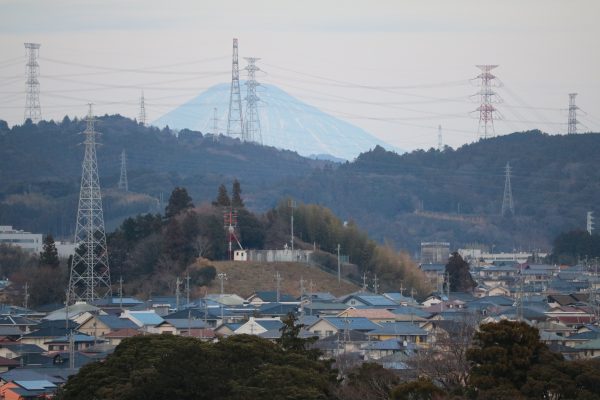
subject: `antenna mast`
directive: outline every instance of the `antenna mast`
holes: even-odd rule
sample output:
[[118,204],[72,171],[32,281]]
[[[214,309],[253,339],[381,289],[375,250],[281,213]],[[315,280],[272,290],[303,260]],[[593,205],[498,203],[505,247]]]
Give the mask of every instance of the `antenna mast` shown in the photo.
[[227,136],[238,136],[243,140],[243,126],[242,107],[240,90],[239,79],[238,47],[238,40],[234,37],[233,42],[232,73],[232,77],[230,93],[229,111],[228,115]]
[[24,43],[27,54],[27,60],[26,69],[27,73],[26,88],[26,100],[24,116],[24,120],[30,119],[34,123],[38,123],[41,119],[41,108],[39,96],[40,91],[39,76],[39,65],[38,60],[40,44],[34,43]]
[[261,85],[255,80],[255,73],[261,70],[254,64],[261,58],[247,57],[244,59],[249,63],[245,69],[248,74],[248,78],[245,84],[247,88],[247,94],[245,98],[246,102],[246,108],[244,124],[244,132],[243,139],[246,141],[250,141],[262,144],[262,139],[259,116],[257,107],[260,100],[256,94],[256,87]]
[[514,207],[512,194],[511,183],[511,167],[508,161],[505,167],[505,183],[503,199],[501,215],[505,216],[508,211],[512,215],[514,215]]
[[99,182],[96,151],[96,135],[92,107],[90,103],[87,119],[87,125],[84,132],[85,138],[85,153],[82,165],[82,173],[75,239],[74,241],[78,249],[73,255],[70,274],[68,302],[84,301],[90,303],[97,299],[111,296],[111,286],[102,205],[101,191]]

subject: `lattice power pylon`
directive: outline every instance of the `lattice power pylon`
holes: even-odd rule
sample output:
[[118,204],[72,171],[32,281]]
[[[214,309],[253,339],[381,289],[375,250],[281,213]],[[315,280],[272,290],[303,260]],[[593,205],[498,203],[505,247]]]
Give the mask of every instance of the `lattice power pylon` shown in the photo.
[[230,93],[229,111],[228,115],[227,136],[236,136],[243,140],[243,127],[242,106],[240,89],[239,78],[238,47],[238,40],[234,38],[233,43],[232,72],[232,77]]
[[26,100],[24,116],[24,120],[30,119],[33,123],[38,123],[42,119],[40,101],[39,96],[40,92],[39,75],[39,65],[38,60],[40,44],[34,43],[24,43],[27,53],[27,60],[26,69],[27,73],[26,88]]
[[256,72],[261,70],[254,64],[261,58],[247,57],[245,59],[248,63],[247,67],[245,68],[248,74],[248,78],[246,82],[247,94],[245,98],[246,102],[246,109],[244,123],[244,140],[255,142],[262,144],[262,139],[259,115],[258,110],[258,103],[260,100],[256,93],[256,87],[261,85],[256,80],[255,76]]
[[577,117],[577,112],[578,108],[575,101],[577,93],[570,93],[569,96],[568,120],[568,134],[577,134],[577,126],[578,122]]
[[480,91],[475,95],[478,95],[480,99],[480,105],[475,111],[479,111],[479,120],[478,133],[481,138],[485,139],[495,135],[494,124],[494,119],[498,119],[494,114],[497,110],[493,104],[500,101],[496,93],[493,89],[494,86],[497,86],[494,81],[497,78],[490,71],[498,67],[498,65],[476,65],[482,71],[477,77],[480,81]]
[[79,301],[91,302],[111,295],[111,283],[102,206],[101,191],[99,181],[96,151],[96,133],[94,129],[94,121],[91,104],[90,103],[86,128],[84,132],[85,138],[85,152],[82,167],[82,174],[75,237],[77,248],[72,260],[67,302],[72,303]]
[[505,167],[505,182],[503,198],[501,214],[503,216],[510,212],[511,215],[514,215],[514,206],[512,194],[511,181],[511,167],[508,161]]
[[146,116],[145,103],[144,92],[142,91],[140,99],[140,106],[139,117],[138,121],[142,126],[146,126]]
[[128,190],[127,168],[126,153],[125,149],[123,149],[120,158],[121,158],[121,162],[120,177],[118,184],[118,188],[127,192]]

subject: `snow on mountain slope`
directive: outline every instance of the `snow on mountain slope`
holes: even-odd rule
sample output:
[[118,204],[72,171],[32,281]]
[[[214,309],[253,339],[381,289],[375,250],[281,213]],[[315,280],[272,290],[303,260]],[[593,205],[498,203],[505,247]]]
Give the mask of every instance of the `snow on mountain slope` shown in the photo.
[[[259,111],[263,144],[295,151],[304,156],[319,154],[326,154],[351,161],[362,152],[367,151],[378,145],[397,152],[403,152],[380,140],[358,127],[323,112],[318,109],[295,98],[273,85],[261,85],[258,94],[261,99]],[[230,84],[218,84],[159,118],[152,124],[161,127],[168,126],[173,129],[190,129],[213,134],[213,109],[217,107],[218,133],[226,134]],[[242,99],[245,95],[245,86],[241,83]]]

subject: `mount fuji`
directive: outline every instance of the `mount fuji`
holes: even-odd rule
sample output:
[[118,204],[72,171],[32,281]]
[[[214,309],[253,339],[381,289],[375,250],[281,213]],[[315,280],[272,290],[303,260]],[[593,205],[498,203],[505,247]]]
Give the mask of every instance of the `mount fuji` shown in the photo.
[[[262,141],[264,145],[295,151],[302,156],[324,158],[330,157],[350,160],[378,145],[389,150],[401,153],[404,152],[378,139],[369,133],[358,127],[321,111],[317,108],[299,100],[273,85],[262,84],[259,89],[259,112]],[[161,127],[168,126],[175,130],[187,129],[213,133],[214,129],[214,108],[217,108],[218,132],[224,134],[227,126],[230,90],[230,84],[223,83],[211,87],[196,97],[181,105],[154,121],[153,125]]]

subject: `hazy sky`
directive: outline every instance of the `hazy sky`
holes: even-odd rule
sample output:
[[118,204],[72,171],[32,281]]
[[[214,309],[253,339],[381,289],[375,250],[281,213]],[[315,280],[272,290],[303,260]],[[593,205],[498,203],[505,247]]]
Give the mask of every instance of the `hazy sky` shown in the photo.
[[231,39],[238,37],[240,56],[260,57],[259,65],[264,71],[257,79],[279,86],[292,95],[359,126],[402,149],[427,148],[437,145],[437,125],[442,124],[444,143],[455,147],[477,138],[478,113],[470,113],[478,107],[478,98],[470,96],[478,91],[475,64],[499,64],[495,72],[504,86],[497,89],[504,102],[497,106],[505,119],[495,122],[498,135],[536,127],[551,133],[566,132],[568,93],[577,91],[582,131],[600,131],[600,23],[600,1],[565,0],[383,1],[309,1],[87,0],[0,0],[0,118],[15,124],[23,122],[25,42],[41,42],[40,56],[42,113],[45,119],[85,114],[86,102],[94,102],[97,114],[118,113],[136,118],[140,93],[144,89],[149,120],[155,119],[213,84],[230,81]]

